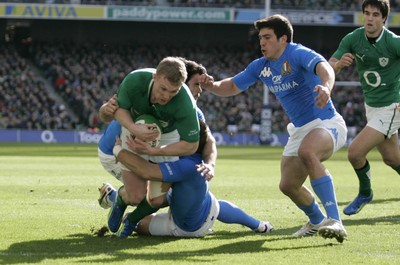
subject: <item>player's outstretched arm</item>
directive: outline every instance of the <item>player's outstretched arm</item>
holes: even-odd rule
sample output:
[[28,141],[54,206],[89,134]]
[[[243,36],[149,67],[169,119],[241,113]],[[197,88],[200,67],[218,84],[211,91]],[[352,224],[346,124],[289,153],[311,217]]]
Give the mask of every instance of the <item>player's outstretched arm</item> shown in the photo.
[[235,84],[232,80],[232,78],[227,78],[220,81],[215,81],[212,77],[207,75],[203,75],[200,80],[202,87],[203,88],[219,96],[224,97],[233,96],[239,94],[241,91]]

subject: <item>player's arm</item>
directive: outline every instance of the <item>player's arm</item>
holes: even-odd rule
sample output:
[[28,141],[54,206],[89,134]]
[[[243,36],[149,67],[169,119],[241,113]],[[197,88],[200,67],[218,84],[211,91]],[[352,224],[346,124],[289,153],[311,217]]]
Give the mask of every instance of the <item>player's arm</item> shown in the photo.
[[118,108],[115,112],[114,117],[115,115],[115,118],[121,125],[122,126],[129,130],[129,131],[135,135],[133,132],[134,132],[136,128],[131,116],[130,112],[127,110],[122,108]]
[[205,179],[209,181],[210,180],[214,177],[215,171],[215,167],[217,156],[217,152],[216,141],[212,134],[210,130],[208,128],[207,133],[207,140],[203,150],[203,159],[204,163],[196,165],[197,170]]
[[325,107],[330,97],[331,91],[332,91],[335,79],[335,74],[333,69],[328,62],[324,61],[320,61],[322,62],[317,63],[315,73],[320,77],[321,83],[320,85],[315,86],[314,91],[314,92],[318,93],[315,99],[316,103],[315,103],[317,107],[321,108]]
[[350,53],[344,53],[340,59],[334,58],[336,57],[331,57],[329,60],[329,64],[331,65],[334,70],[335,74],[338,74],[343,68],[348,67],[352,64],[354,60],[354,56]]
[[157,147],[153,147],[149,146],[146,142],[140,139],[136,138],[133,140],[127,140],[128,146],[135,152],[140,154],[144,154],[152,156],[181,156],[190,155],[196,152],[198,146],[198,142],[192,142],[194,143],[187,142],[182,140],[176,143],[166,145],[166,146]]
[[129,130],[130,133],[136,137],[144,141],[154,140],[159,134],[157,131],[152,130],[153,126],[155,125],[147,124],[135,124],[132,119],[130,112],[127,110],[122,108],[118,108],[115,113],[114,116],[117,121],[124,127]]
[[114,118],[114,114],[115,112],[119,107],[117,102],[116,101],[116,95],[115,95],[111,98],[105,103],[100,107],[99,114],[101,121],[107,123],[111,122]]
[[217,152],[216,141],[210,130],[208,130],[208,133],[206,145],[204,146],[203,153],[203,157],[204,163],[208,164],[214,167],[216,162],[217,156]]
[[114,147],[113,152],[118,161],[120,162],[136,175],[146,180],[153,180],[162,181],[163,177],[162,173],[158,164],[154,164],[147,161],[138,155],[121,148],[121,141],[117,136],[117,141]]
[[208,75],[203,75],[200,80],[202,87],[203,88],[219,96],[225,97],[232,96],[239,94],[241,91],[235,84],[232,79],[233,78],[227,78],[220,81],[214,81],[213,77],[212,77]]

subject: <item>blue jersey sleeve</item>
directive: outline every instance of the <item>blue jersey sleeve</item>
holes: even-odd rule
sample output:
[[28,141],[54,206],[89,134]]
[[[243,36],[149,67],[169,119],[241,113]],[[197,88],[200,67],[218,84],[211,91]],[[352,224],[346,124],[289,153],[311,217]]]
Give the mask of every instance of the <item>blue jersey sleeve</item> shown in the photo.
[[159,163],[159,165],[163,175],[163,182],[169,182],[173,183],[182,181],[190,179],[197,180],[194,178],[201,178],[200,174],[197,172],[196,165],[202,162],[200,154],[194,154],[190,156],[181,157],[178,161],[170,162],[165,162]]
[[115,120],[113,120],[108,126],[104,132],[98,144],[99,149],[106,154],[111,155],[113,155],[113,148],[117,139],[115,138],[121,134],[121,125]]
[[255,83],[260,80],[259,75],[259,65],[263,63],[263,58],[258,58],[260,59],[255,60],[248,65],[244,70],[233,77],[232,80],[239,89],[243,91],[248,89],[248,87],[249,87]]

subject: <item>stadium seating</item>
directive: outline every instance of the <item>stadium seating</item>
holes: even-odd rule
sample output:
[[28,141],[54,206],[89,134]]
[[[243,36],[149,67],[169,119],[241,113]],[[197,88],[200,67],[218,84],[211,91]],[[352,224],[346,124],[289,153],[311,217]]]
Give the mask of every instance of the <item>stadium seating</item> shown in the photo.
[[[214,47],[179,47],[166,46],[155,49],[144,46],[132,46],[120,45],[106,46],[94,43],[87,43],[83,45],[62,42],[37,42],[32,46],[30,60],[21,56],[11,44],[5,45],[1,52],[0,85],[0,128],[55,129],[80,129],[102,130],[106,126],[100,122],[97,112],[102,103],[116,92],[119,85],[125,75],[134,69],[146,67],[155,67],[161,58],[170,55],[178,55],[201,62],[217,80],[230,76],[240,71],[246,63],[259,56],[249,51],[226,47],[222,50]],[[237,131],[251,133],[259,124],[259,110],[262,106],[263,84],[257,84],[248,91],[234,97],[226,98],[219,98],[205,91],[198,102],[199,107],[203,110],[212,131],[227,132],[228,124],[232,124],[230,109],[236,110],[234,121],[237,125]],[[332,96],[337,109],[342,113],[348,123],[357,131],[364,125],[363,108],[363,98],[360,90],[354,87],[343,87],[337,86]],[[285,132],[288,120],[278,101],[270,93],[269,102],[273,112],[272,116],[273,132]],[[71,115],[67,113],[65,108],[58,106],[46,91],[45,86],[30,70],[28,60],[40,69],[43,76],[60,96],[64,99],[64,104],[75,112]],[[338,76],[338,80],[357,80],[357,75],[354,71],[344,71]],[[10,58],[17,58],[14,64]],[[73,119],[77,115],[77,120]]]

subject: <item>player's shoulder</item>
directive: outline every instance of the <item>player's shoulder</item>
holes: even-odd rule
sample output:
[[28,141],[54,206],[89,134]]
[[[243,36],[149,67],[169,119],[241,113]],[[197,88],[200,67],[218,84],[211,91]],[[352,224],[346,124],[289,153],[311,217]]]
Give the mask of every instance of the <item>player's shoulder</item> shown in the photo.
[[192,94],[188,86],[184,83],[183,83],[178,93],[179,94],[172,99],[175,99],[176,101],[189,102],[194,105],[196,105],[196,103]]
[[292,43],[288,43],[287,48],[286,47],[287,54],[290,54],[290,56],[296,56],[296,54],[307,53],[313,50],[303,45],[299,43],[290,42]]
[[140,68],[142,69],[137,69],[130,72],[129,75],[134,74],[140,75],[153,74],[157,71],[156,70],[155,68]]
[[[305,58],[314,58],[311,60],[316,61],[320,61],[323,57],[318,53],[312,49],[299,43],[289,43],[286,50],[283,55],[285,56],[288,61],[294,63],[294,64],[299,63],[301,64],[304,63],[306,59],[307,61],[309,60]],[[315,60],[316,56],[322,58],[319,60]]]
[[387,40],[391,41],[398,43],[396,44],[400,43],[400,36],[390,30],[386,28],[385,27],[383,33],[385,37],[385,39],[389,39]]

